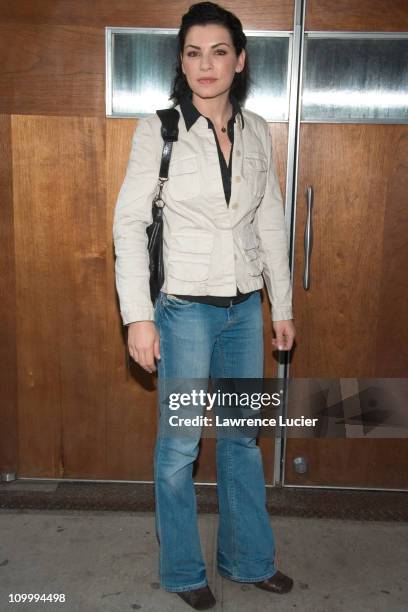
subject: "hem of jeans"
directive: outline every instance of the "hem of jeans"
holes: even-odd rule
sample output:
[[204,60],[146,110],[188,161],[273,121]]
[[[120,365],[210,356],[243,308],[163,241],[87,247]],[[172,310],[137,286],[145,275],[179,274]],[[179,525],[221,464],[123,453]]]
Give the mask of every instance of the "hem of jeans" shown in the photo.
[[181,587],[173,587],[165,585],[161,585],[163,589],[169,592],[183,592],[197,589],[202,588],[208,585],[208,581],[204,580],[199,583],[197,583]]
[[251,583],[260,582],[269,578],[271,578],[276,574],[278,570],[276,568],[273,573],[269,572],[266,574],[262,576],[255,578],[245,578],[237,576],[232,576],[224,572],[218,568],[217,569],[218,573],[223,577],[227,579],[232,581],[239,582]]

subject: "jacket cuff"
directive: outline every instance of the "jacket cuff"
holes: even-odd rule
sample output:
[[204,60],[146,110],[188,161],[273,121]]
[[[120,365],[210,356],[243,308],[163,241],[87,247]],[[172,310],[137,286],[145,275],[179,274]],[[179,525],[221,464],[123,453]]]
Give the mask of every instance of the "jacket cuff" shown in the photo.
[[123,325],[128,325],[133,322],[142,321],[154,321],[154,310],[153,305],[149,306],[136,306],[122,310],[121,309],[121,314],[123,322]]
[[276,308],[272,307],[271,315],[272,321],[288,320],[293,319],[293,310],[291,306],[287,307]]

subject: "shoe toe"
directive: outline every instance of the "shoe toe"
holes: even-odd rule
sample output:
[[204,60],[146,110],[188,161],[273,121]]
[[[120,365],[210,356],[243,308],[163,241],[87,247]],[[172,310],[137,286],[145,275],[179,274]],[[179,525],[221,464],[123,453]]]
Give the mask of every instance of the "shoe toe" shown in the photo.
[[206,610],[212,608],[216,603],[216,601],[213,594],[208,586],[188,591],[181,592],[177,592],[177,595],[181,597],[185,602],[193,608],[197,610]]
[[293,585],[293,580],[278,570],[273,576],[260,582],[254,583],[256,587],[272,592],[280,594],[287,593],[292,589]]

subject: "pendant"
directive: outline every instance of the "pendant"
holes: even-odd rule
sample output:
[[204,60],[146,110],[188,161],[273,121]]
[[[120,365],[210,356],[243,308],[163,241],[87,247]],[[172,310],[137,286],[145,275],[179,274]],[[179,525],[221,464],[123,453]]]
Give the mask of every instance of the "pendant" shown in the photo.
[[223,128],[222,126],[221,131],[225,133],[226,132],[226,128],[224,126]]

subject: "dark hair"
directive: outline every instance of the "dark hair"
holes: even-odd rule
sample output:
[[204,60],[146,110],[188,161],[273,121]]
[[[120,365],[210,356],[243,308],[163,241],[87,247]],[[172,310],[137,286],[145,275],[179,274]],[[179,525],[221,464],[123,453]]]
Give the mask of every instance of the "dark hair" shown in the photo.
[[[243,31],[241,21],[231,12],[212,2],[201,2],[191,5],[187,13],[182,16],[182,20],[178,35],[178,60],[176,68],[176,75],[173,82],[172,88],[172,92],[169,99],[174,101],[174,106],[178,104],[183,96],[187,93],[191,98],[192,92],[183,73],[180,55],[183,51],[187,33],[190,27],[196,25],[203,25],[211,23],[223,25],[230,33],[237,57],[243,49],[246,49],[247,38]],[[246,56],[245,64],[243,70],[235,73],[230,90],[230,94],[234,95],[238,102],[243,103],[247,97],[250,79],[249,74],[248,57]]]

